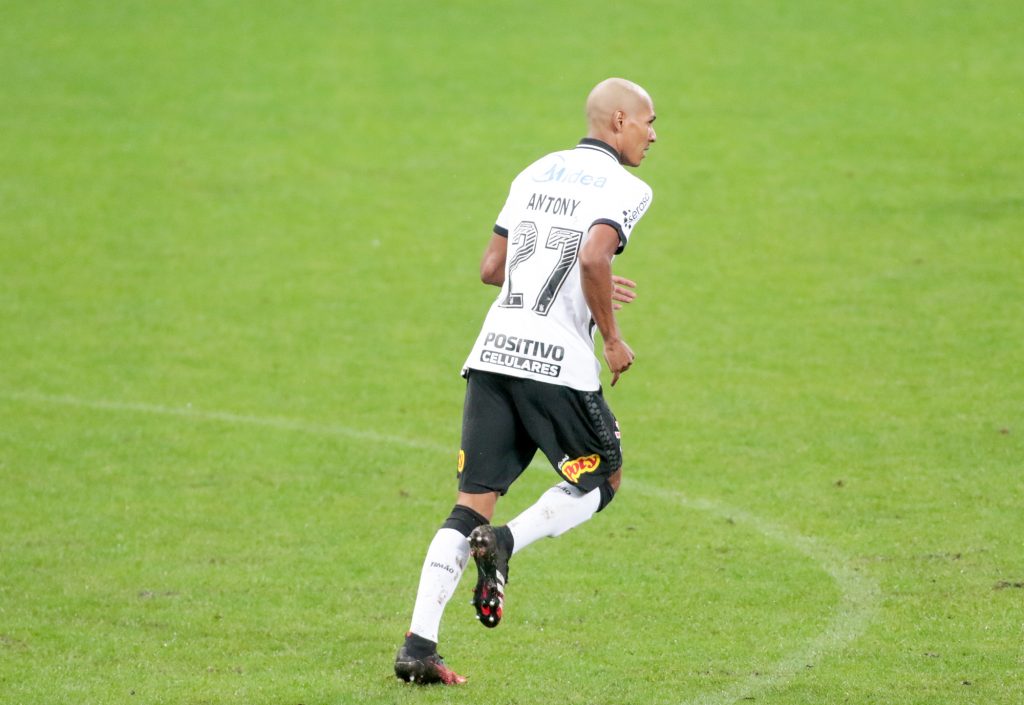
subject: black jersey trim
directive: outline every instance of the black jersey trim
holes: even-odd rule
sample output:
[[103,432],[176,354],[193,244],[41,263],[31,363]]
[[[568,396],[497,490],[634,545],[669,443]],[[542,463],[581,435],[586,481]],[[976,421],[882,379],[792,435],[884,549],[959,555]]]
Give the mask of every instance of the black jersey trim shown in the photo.
[[617,255],[622,253],[625,248],[628,241],[620,224],[612,220],[603,218],[594,220],[590,227],[599,224],[604,224],[610,226],[616,230],[619,238],[620,244],[615,253]]
[[508,229],[496,224],[495,225],[493,231],[496,235],[506,238],[508,237]]
[[607,154],[621,164],[621,157],[618,151],[604,141],[593,138],[585,137],[578,143],[577,148],[581,148],[590,149],[596,151],[600,151]]

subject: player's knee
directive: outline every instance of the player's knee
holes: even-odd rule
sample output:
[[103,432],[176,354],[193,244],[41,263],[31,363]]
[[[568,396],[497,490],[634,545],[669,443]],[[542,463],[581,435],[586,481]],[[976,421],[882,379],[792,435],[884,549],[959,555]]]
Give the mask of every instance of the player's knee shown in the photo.
[[478,526],[490,523],[488,519],[481,514],[470,508],[460,504],[456,504],[441,528],[448,528],[457,530],[464,536],[468,537],[471,532]]
[[617,492],[619,488],[621,482],[622,472],[622,468],[620,467],[608,478],[608,482],[613,490],[613,491]]
[[600,512],[613,500],[617,493],[621,482],[621,468],[614,473],[598,488],[600,492],[600,503],[597,511]]

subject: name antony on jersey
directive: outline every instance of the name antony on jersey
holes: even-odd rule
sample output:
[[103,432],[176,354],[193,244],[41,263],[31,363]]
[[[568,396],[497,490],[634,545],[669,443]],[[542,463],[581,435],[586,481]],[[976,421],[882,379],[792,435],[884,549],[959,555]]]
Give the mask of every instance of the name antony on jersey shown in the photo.
[[560,197],[555,197],[540,193],[533,193],[530,198],[526,208],[530,210],[538,211],[555,215],[563,215],[574,216],[577,207],[583,202],[575,199]]

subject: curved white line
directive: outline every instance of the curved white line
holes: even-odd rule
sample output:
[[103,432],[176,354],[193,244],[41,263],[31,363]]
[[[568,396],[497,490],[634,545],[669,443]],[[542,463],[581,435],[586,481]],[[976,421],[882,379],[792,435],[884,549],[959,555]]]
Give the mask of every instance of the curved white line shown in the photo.
[[716,515],[750,527],[771,540],[793,549],[814,561],[832,578],[840,593],[840,599],[834,615],[824,630],[808,642],[803,648],[795,650],[761,674],[749,676],[716,693],[700,695],[684,701],[685,705],[720,705],[729,704],[786,683],[809,666],[815,665],[826,655],[851,643],[865,631],[876,610],[880,589],[876,581],[856,568],[851,560],[833,547],[817,539],[800,534],[743,510],[709,499],[688,497],[680,492],[655,487],[631,478],[628,487],[648,496],[671,502],[679,506]]
[[[786,683],[807,666],[850,643],[864,632],[876,609],[880,586],[870,577],[853,567],[853,562],[828,544],[793,531],[743,510],[709,499],[689,497],[677,491],[667,490],[630,478],[627,487],[642,494],[673,503],[684,508],[710,513],[748,526],[771,540],[793,549],[814,561],[833,579],[841,594],[836,613],[825,629],[802,648],[794,651],[773,666],[769,672],[751,676],[713,694],[705,694],[683,701],[683,705],[724,705]],[[0,392],[0,397],[24,402],[61,405],[108,411],[140,413],[260,427],[319,435],[331,435],[447,453],[452,449],[440,444],[341,425],[321,425],[280,417],[265,417],[218,411],[205,411],[191,406],[175,407],[142,403],[84,399],[68,395],[53,395],[30,392]]]

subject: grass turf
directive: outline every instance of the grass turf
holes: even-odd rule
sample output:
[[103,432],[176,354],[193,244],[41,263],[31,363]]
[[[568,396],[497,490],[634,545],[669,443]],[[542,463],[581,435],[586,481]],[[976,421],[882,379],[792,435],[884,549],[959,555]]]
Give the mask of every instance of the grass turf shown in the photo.
[[[1024,188],[1019,5],[1010,2],[696,3],[637,2],[597,17],[585,3],[174,3],[62,3],[5,3],[0,45],[0,537],[0,699],[20,703],[354,703],[358,702],[633,703],[1018,703],[1024,695],[1022,520],[1024,277]],[[596,80],[616,73],[643,82],[655,97],[660,138],[639,174],[655,187],[655,203],[616,269],[640,281],[641,299],[621,314],[639,362],[609,397],[625,429],[626,485],[609,512],[568,535],[517,556],[506,621],[493,633],[472,624],[468,579],[443,624],[441,652],[472,679],[466,689],[409,689],[391,678],[390,663],[408,619],[423,549],[451,504],[462,386],[457,372],[493,291],[476,283],[476,263],[511,176],[533,157],[581,137],[581,99]],[[503,520],[530,503],[554,476],[531,469],[498,509]]]

